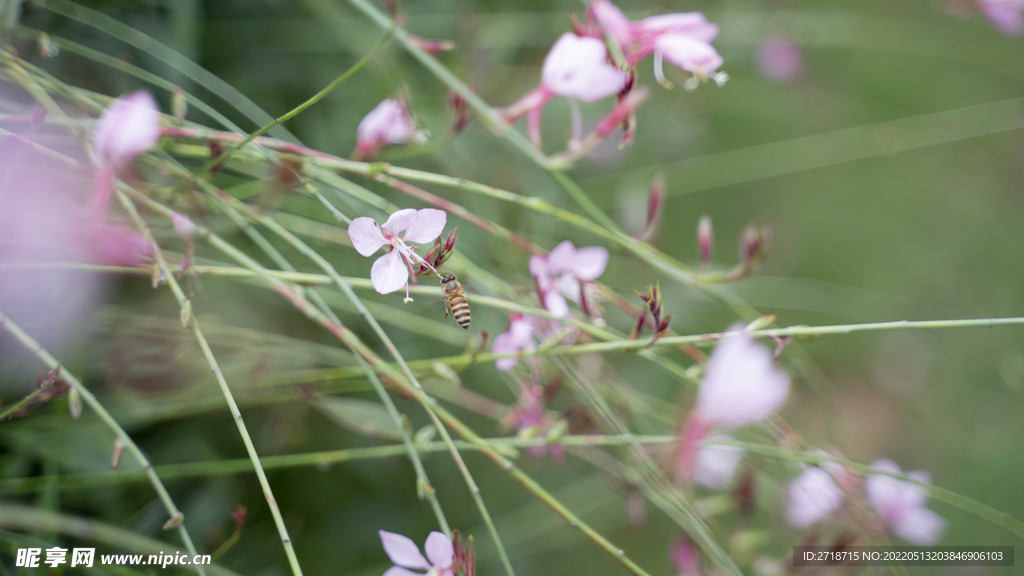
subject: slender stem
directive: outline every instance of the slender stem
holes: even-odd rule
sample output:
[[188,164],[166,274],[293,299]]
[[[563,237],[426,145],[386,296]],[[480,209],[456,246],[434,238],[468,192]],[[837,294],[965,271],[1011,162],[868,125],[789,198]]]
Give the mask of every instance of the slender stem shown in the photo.
[[[69,371],[65,368],[35,340],[0,310],[0,325],[42,361],[49,369],[58,371],[61,378],[77,391],[86,404],[95,411],[103,422],[120,440],[144,471],[172,521],[178,521],[177,530],[188,552],[193,555],[197,554],[194,544],[185,526],[183,513],[175,505],[163,483],[153,469],[152,465],[138,446],[121,426],[113,418],[88,389]],[[201,575],[206,574],[202,566],[197,566],[196,570]]]
[[44,386],[40,386],[24,398],[0,412],[0,421],[3,421],[16,412],[21,408],[30,402],[39,395],[44,392],[45,388]]
[[122,205],[145,238],[151,244],[156,262],[160,269],[181,309],[183,322],[189,325],[212,371],[226,401],[250,459],[253,465],[279,534],[293,574],[297,576],[301,576],[302,572],[294,548],[275,498],[243,418],[224,375],[200,327],[200,323],[191,310],[191,303],[182,290],[166,261],[159,245],[152,237],[148,226],[141,217],[132,202],[122,191],[118,190],[118,197]]

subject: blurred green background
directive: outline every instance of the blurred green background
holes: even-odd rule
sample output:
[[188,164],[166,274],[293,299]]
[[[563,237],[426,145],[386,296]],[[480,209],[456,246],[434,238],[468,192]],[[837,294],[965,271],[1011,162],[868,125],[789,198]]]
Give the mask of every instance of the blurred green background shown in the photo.
[[[607,145],[571,171],[590,196],[630,232],[642,227],[650,179],[664,171],[669,195],[654,245],[696,266],[696,224],[705,213],[715,221],[717,265],[736,263],[738,235],[750,221],[772,227],[776,238],[771,258],[759,274],[728,288],[783,325],[1023,315],[1021,248],[1023,244],[1024,44],[1000,35],[979,15],[949,15],[944,1],[619,2],[631,17],[698,9],[722,27],[717,46],[731,79],[721,88],[709,83],[692,93],[658,87],[645,61],[639,79],[653,94],[640,111],[635,145],[623,151]],[[889,456],[906,469],[928,469],[936,484],[1024,518],[1024,328],[1003,327],[831,336],[801,344],[817,365],[799,376],[783,417],[806,438],[862,462]],[[152,291],[146,279],[118,279],[118,289],[62,357],[116,414],[156,464],[244,458],[244,449],[195,343],[176,327],[177,309],[166,290]],[[275,118],[299,104],[359,59],[383,33],[345,2],[332,0],[169,0],[162,2],[97,1],[83,3],[158,39],[215,74]],[[269,477],[307,574],[381,574],[389,565],[379,545],[378,528],[405,534],[419,542],[436,526],[428,506],[416,500],[414,473],[404,456],[391,459],[272,471]],[[401,3],[408,30],[425,37],[455,40],[457,48],[439,59],[493,106],[506,106],[537,84],[546,51],[584,6],[579,2],[411,0]],[[300,369],[351,363],[329,338],[273,294],[243,283],[206,278],[195,306],[238,393]],[[439,138],[449,130],[448,90],[394,43],[342,87],[284,127],[307,146],[348,157],[359,120],[382,99],[406,88],[422,126]],[[483,458],[466,455],[519,574],[621,574],[625,572]],[[258,484],[252,473],[167,481],[200,548],[213,549],[232,531],[231,512],[238,503],[250,509],[246,529],[222,562],[242,574],[287,574],[287,565]],[[572,455],[564,464],[524,458],[525,469],[653,574],[669,574],[667,544],[678,531],[652,507],[645,528],[628,527],[622,487]],[[0,466],[5,477],[107,469],[111,437],[91,413],[72,423],[59,401],[0,427]],[[390,159],[397,164],[472,179],[576,209],[550,176],[476,122],[456,140],[432,153]],[[288,388],[275,402],[253,400],[242,408],[262,456],[380,444],[339,427],[303,400],[302,390]],[[92,517],[158,537],[164,516],[148,484],[2,496]],[[736,319],[723,305],[657,274],[648,266],[615,248],[603,281],[624,295],[660,279],[677,333],[720,331]],[[192,91],[248,131],[258,125],[175,67],[75,20],[26,4],[23,22],[136,64]],[[477,536],[483,575],[501,572],[486,532],[448,455],[435,453],[425,463],[452,525]],[[458,191],[432,190],[549,248],[566,238],[587,246],[600,241],[554,220]],[[527,254],[450,217],[460,228],[459,250],[471,260],[528,292]],[[67,50],[39,64],[70,84],[113,95],[145,85]],[[766,472],[757,527],[770,533],[768,550],[781,558],[795,536],[781,521],[780,487],[793,471],[762,460]],[[773,33],[790,37],[803,49],[804,67],[799,77],[779,84],[758,74],[756,52],[762,40]],[[951,522],[942,544],[1017,544],[1005,530],[960,510],[934,501],[931,506]],[[619,378],[668,402],[688,406],[691,395],[679,383],[633,358],[610,357]],[[459,353],[470,340],[450,323],[437,338],[393,329],[395,341],[410,360]],[[515,399],[492,365],[478,365],[461,375],[465,387],[508,405]],[[569,134],[569,106],[556,99],[544,116],[546,152],[558,151]],[[367,277],[371,261],[325,242],[316,243],[343,274]],[[492,310],[474,308],[474,331],[503,332],[508,318]],[[310,201],[292,197],[278,209],[330,222]],[[400,311],[439,320],[440,305],[422,296]],[[3,374],[5,404],[25,394],[31,381]],[[373,398],[363,382],[326,382],[323,388]],[[493,421],[459,411],[484,437],[502,434]],[[583,106],[585,123],[593,124],[609,107],[607,102]],[[365,184],[403,207],[423,205],[378,186]],[[427,421],[413,403],[398,401],[417,427]],[[608,309],[609,323],[628,330],[629,318]],[[376,341],[352,314],[344,316],[366,341]],[[364,296],[395,307],[397,297]],[[166,112],[170,95],[154,89]],[[215,126],[194,109],[189,119]],[[487,291],[466,277],[467,290]]]

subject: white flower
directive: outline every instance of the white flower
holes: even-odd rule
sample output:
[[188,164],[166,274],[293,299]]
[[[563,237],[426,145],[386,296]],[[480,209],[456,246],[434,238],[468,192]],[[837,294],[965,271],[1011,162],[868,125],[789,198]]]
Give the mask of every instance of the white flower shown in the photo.
[[427,537],[424,548],[427,558],[423,557],[415,543],[410,539],[402,535],[380,530],[379,535],[385,552],[395,565],[384,573],[384,576],[425,576],[409,569],[427,570],[426,576],[452,576],[452,566],[454,558],[454,548],[452,542],[443,534],[439,532],[431,532]]
[[[883,474],[873,474],[866,477],[865,488],[869,501],[895,535],[916,545],[933,545],[939,540],[947,522],[935,512],[925,507],[928,496],[927,488],[913,482],[902,480]],[[886,459],[879,459],[870,466],[902,475],[900,467],[893,461]],[[906,473],[906,476],[923,483],[930,483],[930,475],[925,471],[919,470]]]
[[[391,246],[390,251],[375,262],[371,270],[371,280],[374,287],[380,294],[387,294],[408,286],[409,268],[422,260],[407,243],[423,244],[428,243],[439,237],[446,223],[446,212],[434,209],[405,209],[394,212],[382,226],[377,224],[372,218],[360,217],[353,220],[349,226],[348,233],[357,252],[364,256],[370,256],[383,246]],[[404,232],[404,236],[398,236]]]
[[816,467],[808,467],[803,473],[791,482],[788,491],[789,504],[787,509],[786,518],[788,524],[793,527],[802,530],[822,520],[842,505],[844,494],[840,487],[829,472],[822,468]]
[[[708,488],[716,490],[725,490],[729,488],[738,466],[746,454],[745,450],[734,446],[715,444],[709,444],[702,447],[698,453],[694,478],[696,483]],[[731,437],[723,434],[712,434],[706,439],[711,441],[718,440],[735,440]]]

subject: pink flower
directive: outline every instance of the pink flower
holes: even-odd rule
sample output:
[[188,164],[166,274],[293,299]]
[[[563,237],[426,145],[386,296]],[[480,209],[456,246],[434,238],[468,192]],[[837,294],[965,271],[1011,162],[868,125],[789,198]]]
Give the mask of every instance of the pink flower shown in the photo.
[[700,576],[701,572],[701,564],[699,551],[693,543],[684,535],[680,535],[670,546],[670,556],[676,571],[677,576]]
[[[603,42],[595,38],[578,36],[567,32],[554,45],[544,61],[541,84],[503,112],[507,121],[511,122],[528,113],[528,132],[535,145],[540,145],[540,119],[544,108],[549,101],[559,95],[587,102],[592,102],[616,94],[622,90],[629,79],[629,75],[608,62],[607,48]],[[574,114],[574,134],[580,132],[578,115]]]
[[[661,65],[664,59],[703,80],[711,76],[723,64],[723,60],[710,43],[718,36],[718,26],[710,22],[699,12],[669,14],[650,17],[636,22],[630,21],[610,0],[593,0],[588,11],[601,27],[619,44],[629,65],[634,65],[650,54],[654,54],[655,75],[659,82],[666,83]],[[713,79],[720,84],[728,78],[723,74],[715,74]]]
[[[533,337],[535,327],[533,320],[520,314],[515,314],[510,322],[508,330],[495,337],[492,344],[492,354],[507,354],[536,349]],[[499,370],[508,371],[515,367],[519,360],[515,357],[508,357],[496,360],[496,365]]]
[[188,217],[177,212],[172,212],[171,216],[172,224],[176,232],[185,239],[191,239],[196,227],[195,225]]
[[742,325],[737,324],[731,329],[732,333],[722,339],[713,352],[706,368],[694,411],[687,420],[681,432],[681,440],[676,463],[678,480],[685,482],[692,478],[696,468],[699,444],[715,427],[728,428],[750,425],[764,420],[782,407],[788,397],[790,382],[788,374],[775,368],[772,353],[766,348],[757,344],[751,336],[741,331]]
[[776,35],[768,38],[760,45],[757,55],[757,60],[760,73],[765,77],[775,82],[785,82],[796,78],[803,69],[803,55],[796,43],[785,37]]
[[[439,237],[446,223],[446,212],[434,209],[405,209],[394,212],[382,226],[377,224],[372,218],[360,217],[353,220],[349,226],[348,232],[353,245],[361,255],[368,257],[384,246],[391,246],[388,253],[376,260],[371,269],[371,280],[374,287],[380,294],[387,294],[398,290],[405,286],[408,294],[409,270],[423,260],[408,243],[423,244],[428,243]],[[398,236],[404,232],[404,236]]]
[[[907,541],[917,545],[933,545],[939,540],[947,522],[935,512],[925,507],[928,496],[926,487],[910,482],[882,474],[867,475],[865,486],[868,500],[894,534]],[[893,460],[881,459],[871,463],[872,467],[898,474],[903,474],[900,468]],[[925,471],[918,470],[906,473],[905,476],[924,483],[930,483],[930,475]]]
[[1024,30],[1024,17],[1022,13],[1024,9],[1024,0],[978,0],[978,7],[996,28],[1004,34],[1010,36],[1019,36]]
[[93,144],[96,160],[99,170],[95,178],[92,216],[94,223],[102,219],[113,195],[116,173],[121,170],[135,157],[147,151],[158,142],[160,134],[160,121],[158,107],[150,94],[145,91],[138,91],[114,100],[101,114],[96,127]]
[[541,300],[545,308],[554,316],[560,318],[566,317],[569,313],[568,305],[562,291],[578,298],[580,293],[580,283],[595,280],[601,276],[606,268],[608,260],[608,251],[601,247],[588,247],[577,249],[572,242],[567,240],[559,244],[547,256],[536,254],[529,259],[529,269],[536,281]]
[[91,228],[93,236],[88,248],[92,260],[98,263],[108,265],[137,267],[143,265],[148,257],[152,254],[152,245],[136,228],[126,225],[106,222]]
[[802,474],[792,481],[788,489],[788,495],[789,503],[786,516],[787,523],[794,528],[803,530],[822,520],[841,506],[844,497],[844,493],[831,474],[823,468],[815,467],[808,467]]
[[[717,444],[709,444],[702,447],[698,453],[694,478],[697,484],[715,490],[726,490],[730,487],[736,470],[746,453],[744,449],[733,446]],[[732,437],[722,434],[711,434],[707,440],[733,440]]]
[[357,155],[361,157],[372,156],[385,146],[389,144],[403,144],[412,141],[416,135],[416,119],[401,102],[393,99],[385,99],[363,118],[357,128]]
[[136,156],[147,151],[157,143],[160,135],[160,121],[159,110],[152,96],[147,91],[138,91],[115,100],[101,113],[94,135],[94,147],[98,162],[102,166],[122,167]]
[[709,361],[697,399],[696,411],[701,418],[717,426],[734,427],[749,425],[765,419],[780,409],[788,397],[790,382],[788,374],[775,368],[772,353],[766,348],[756,343],[752,337],[738,330],[738,325],[733,327],[734,333],[724,338],[715,349]]
[[452,576],[452,566],[454,558],[454,547],[450,539],[440,532],[431,532],[426,539],[425,546],[426,558],[422,555],[414,542],[410,539],[402,535],[380,530],[379,535],[385,552],[391,561],[396,565],[386,571],[383,576],[424,576],[420,573],[414,572],[409,569],[426,570],[426,576]]

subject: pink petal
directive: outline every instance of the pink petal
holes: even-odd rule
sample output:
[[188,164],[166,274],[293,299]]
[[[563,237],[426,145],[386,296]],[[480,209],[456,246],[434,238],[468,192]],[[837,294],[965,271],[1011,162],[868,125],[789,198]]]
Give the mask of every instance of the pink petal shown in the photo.
[[409,277],[408,270],[402,258],[399,250],[393,249],[387,254],[376,260],[371,269],[371,281],[374,288],[381,294],[388,294],[403,288],[408,282]]
[[552,275],[559,275],[570,271],[576,259],[577,251],[574,245],[571,241],[567,240],[560,243],[548,253],[547,259]]
[[98,263],[121,266],[139,266],[145,263],[145,258],[152,254],[152,244],[136,229],[125,225],[103,222],[94,232],[95,236],[87,249],[92,252],[92,256]]
[[[868,476],[865,482],[865,488],[869,501],[878,513],[893,527],[899,525],[907,516],[916,510],[924,507],[928,497],[926,487],[907,481],[881,474],[873,474]],[[902,473],[900,467],[889,459],[882,459],[871,463],[873,467],[899,474]],[[909,477],[922,482],[928,482],[931,477],[924,471],[915,471],[905,474]]]
[[381,227],[395,235],[408,229],[417,217],[417,211],[414,209],[402,209],[391,214],[386,222]]
[[576,255],[571,264],[571,272],[576,278],[586,281],[593,281],[600,277],[604,272],[608,263],[609,255],[608,251],[602,247],[584,247],[576,251]]
[[757,54],[760,73],[767,78],[776,82],[782,82],[793,79],[800,74],[803,66],[803,55],[798,46],[792,41],[786,38],[778,36],[773,36],[765,41],[760,47]]
[[427,556],[434,568],[450,568],[452,564],[454,555],[454,548],[452,543],[449,538],[442,533],[435,531],[429,534],[425,543],[425,550]]
[[371,150],[385,144],[394,144],[405,143],[411,139],[415,130],[415,123],[411,116],[400,102],[390,99],[385,99],[363,118],[357,128],[357,146],[365,150]]
[[172,212],[171,217],[172,223],[175,230],[179,235],[190,240],[195,230],[196,226],[188,217],[177,212]]
[[352,220],[348,228],[348,233],[352,242],[353,246],[360,255],[368,257],[373,254],[381,247],[389,244],[389,242],[384,236],[380,229],[379,225],[371,218],[367,217],[359,217]]
[[745,426],[763,420],[781,408],[788,396],[790,386],[789,375],[775,368],[771,352],[744,333],[736,333],[723,339],[712,353],[697,399],[697,410],[705,419],[725,427]]
[[422,569],[427,570],[432,567],[422,555],[414,542],[410,539],[402,535],[380,530],[379,535],[385,552],[388,556],[396,565],[407,568]]
[[551,276],[553,273],[548,258],[539,254],[533,254],[528,261],[528,267],[531,275],[535,277],[542,290],[546,290],[550,288],[551,284]]
[[158,141],[160,134],[159,110],[152,96],[147,91],[138,91],[113,101],[104,111],[99,118],[94,136],[94,146],[101,164],[122,164],[153,147]]
[[1010,36],[1019,36],[1024,30],[1024,17],[1022,17],[1021,11],[1024,7],[1019,2],[1015,2],[1003,0],[988,0],[982,2],[980,6],[985,15],[996,28],[1005,35]]
[[566,33],[556,43],[546,58],[542,72],[542,84],[559,95],[577,98],[586,102],[592,102],[615,94],[621,90],[628,78],[625,73],[608,63],[606,45],[596,38],[579,37],[571,33]]
[[446,223],[446,214],[444,211],[435,209],[423,209],[418,211],[415,218],[408,227],[403,238],[406,242],[417,244],[425,244],[431,242],[435,239],[440,236]]
[[788,491],[789,504],[787,510],[787,523],[797,529],[805,529],[822,520],[842,505],[844,493],[827,471],[817,467],[809,467],[799,476],[791,482]]
[[618,7],[608,0],[594,0],[590,5],[591,12],[598,23],[624,50],[633,42],[632,22]]
[[698,12],[678,13],[654,16],[643,19],[637,24],[642,32],[657,34],[683,34],[702,42],[709,43],[717,37],[719,30],[718,26],[707,21],[703,14]]
[[382,576],[425,576],[421,573],[414,572],[402,567],[394,566],[386,571]]
[[[705,487],[716,490],[725,490],[729,489],[737,467],[745,455],[745,450],[734,446],[710,444],[701,448],[697,456],[696,468],[693,479],[699,484]],[[715,434],[708,437],[708,440],[734,440],[730,436]]]
[[941,516],[928,508],[920,507],[910,511],[897,523],[892,527],[893,533],[912,544],[923,546],[934,545],[939,541],[947,523]]
[[666,34],[658,37],[655,41],[655,47],[663,55],[666,60],[679,67],[692,73],[709,73],[714,71],[723,64],[723,59],[713,47],[706,42],[681,34]]
[[556,291],[552,290],[545,295],[545,307],[551,315],[557,318],[563,318],[569,315],[569,310],[568,305],[564,297]]

